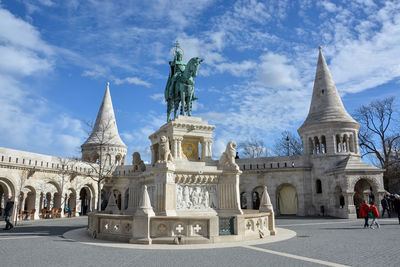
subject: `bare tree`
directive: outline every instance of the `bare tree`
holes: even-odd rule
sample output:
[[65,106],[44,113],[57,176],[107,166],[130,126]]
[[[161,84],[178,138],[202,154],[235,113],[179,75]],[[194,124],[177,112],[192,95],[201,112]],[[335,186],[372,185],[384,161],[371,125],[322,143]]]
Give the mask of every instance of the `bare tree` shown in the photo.
[[358,137],[359,137],[359,144],[362,152],[362,156],[371,155],[376,157],[381,168],[385,169],[384,177],[384,185],[387,190],[388,188],[388,180],[390,179],[391,169],[399,164],[399,146],[400,132],[395,119],[394,104],[394,97],[389,97],[381,100],[376,100],[367,105],[363,105],[355,112],[354,117],[361,125]]
[[278,139],[276,139],[274,144],[274,148],[273,150],[275,155],[282,156],[303,155],[303,149],[302,142],[300,138],[297,134],[287,131],[283,131]]
[[114,121],[111,117],[110,119],[101,121],[96,126],[90,123],[86,123],[89,129],[88,133],[89,139],[93,140],[93,146],[98,152],[98,157],[90,159],[85,159],[86,163],[90,166],[91,170],[89,177],[97,183],[97,196],[98,198],[96,208],[97,212],[101,210],[101,192],[102,186],[107,178],[111,177],[117,165],[116,162],[113,162],[106,156],[107,148],[113,144],[113,140],[117,137],[113,132],[112,129],[114,126]]
[[64,212],[65,210],[66,202],[67,200],[64,194],[64,189],[66,184],[70,181],[76,176],[76,172],[73,169],[77,162],[76,157],[70,158],[63,158],[59,157],[58,160],[61,166],[61,170],[58,172],[58,176],[56,179],[59,185],[60,185],[61,203],[61,207]]
[[263,141],[252,138],[253,139],[248,140],[244,142],[240,142],[237,147],[244,152],[242,153],[246,156],[244,157],[253,158],[257,158],[265,156],[269,155],[268,154],[268,150],[265,146]]

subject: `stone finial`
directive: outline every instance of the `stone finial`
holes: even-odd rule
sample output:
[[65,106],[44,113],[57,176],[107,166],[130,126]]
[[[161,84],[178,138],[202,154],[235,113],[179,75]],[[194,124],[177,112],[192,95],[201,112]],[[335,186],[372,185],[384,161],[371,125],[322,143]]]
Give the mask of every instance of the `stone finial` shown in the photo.
[[110,83],[108,81],[107,83],[107,88],[109,91],[109,87]]
[[260,212],[273,212],[273,208],[271,202],[267,189],[267,186],[264,186],[264,188],[260,204],[259,211]]
[[322,46],[318,46],[319,51],[322,51]]
[[149,196],[146,185],[143,186],[142,198],[141,198],[139,206],[135,214],[135,216],[146,217],[155,216],[155,214],[151,205],[150,197]]

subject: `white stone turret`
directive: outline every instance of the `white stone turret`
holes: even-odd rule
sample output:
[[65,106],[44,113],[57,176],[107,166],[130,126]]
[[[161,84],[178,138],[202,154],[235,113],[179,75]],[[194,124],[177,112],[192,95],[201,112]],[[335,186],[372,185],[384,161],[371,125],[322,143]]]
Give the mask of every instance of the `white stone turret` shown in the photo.
[[360,126],[348,113],[344,107],[322,52],[321,46],[319,49],[319,53],[313,91],[312,99],[308,116],[303,124],[298,130],[298,132],[302,139],[304,150],[306,154],[359,154],[358,139],[357,137]]
[[82,160],[90,162],[96,162],[101,158],[106,164],[113,165],[124,165],[126,160],[127,147],[121,139],[118,131],[109,89],[109,83],[107,83],[107,87],[92,131],[89,137],[81,147],[82,151]]

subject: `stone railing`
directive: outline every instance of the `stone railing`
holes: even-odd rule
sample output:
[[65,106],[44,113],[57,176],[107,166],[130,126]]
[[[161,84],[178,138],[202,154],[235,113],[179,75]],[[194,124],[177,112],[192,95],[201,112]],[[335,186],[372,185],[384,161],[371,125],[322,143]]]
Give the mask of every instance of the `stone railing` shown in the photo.
[[7,167],[41,170],[46,171],[53,171],[57,172],[62,171],[72,172],[89,175],[92,171],[92,168],[85,163],[77,160],[62,158],[22,151],[15,150],[4,148],[0,148],[0,165]]
[[285,157],[272,157],[256,158],[236,159],[236,162],[239,166],[242,171],[266,171],[276,169],[302,168],[309,168],[308,164],[300,157],[296,156],[289,156]]
[[97,214],[91,213],[88,217],[88,232],[91,237],[102,239],[116,241],[124,242],[128,242],[132,238],[133,222],[133,216],[127,215],[112,215],[99,213]]

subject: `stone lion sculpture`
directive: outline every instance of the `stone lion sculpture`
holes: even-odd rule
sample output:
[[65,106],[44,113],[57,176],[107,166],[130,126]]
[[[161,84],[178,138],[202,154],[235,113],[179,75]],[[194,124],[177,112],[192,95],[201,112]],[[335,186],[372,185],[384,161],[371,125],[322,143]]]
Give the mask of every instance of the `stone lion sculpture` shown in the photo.
[[159,161],[160,163],[169,162],[173,162],[173,158],[170,150],[168,138],[165,136],[161,136],[159,146]]
[[146,167],[143,161],[142,159],[141,161],[141,157],[139,152],[134,152],[132,158],[133,158],[132,162],[133,166],[133,171],[136,172],[144,172],[146,169]]
[[219,167],[225,169],[230,169],[234,170],[239,171],[239,166],[235,163],[236,151],[237,144],[234,142],[232,141],[227,144],[227,146],[225,152],[223,152],[219,161]]

